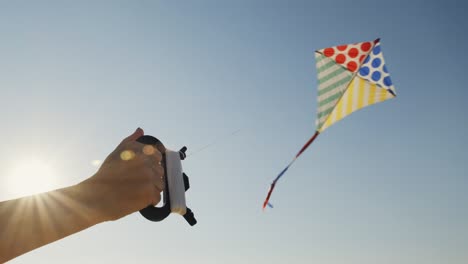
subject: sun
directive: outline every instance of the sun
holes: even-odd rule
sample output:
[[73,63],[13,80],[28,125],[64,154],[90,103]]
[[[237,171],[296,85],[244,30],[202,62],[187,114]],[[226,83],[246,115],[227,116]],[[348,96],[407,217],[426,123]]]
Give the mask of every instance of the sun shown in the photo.
[[35,194],[52,190],[57,187],[57,176],[51,164],[43,160],[35,158],[29,158],[24,160],[18,161],[11,168],[7,174],[6,181],[6,187],[9,194],[11,196],[17,197]]

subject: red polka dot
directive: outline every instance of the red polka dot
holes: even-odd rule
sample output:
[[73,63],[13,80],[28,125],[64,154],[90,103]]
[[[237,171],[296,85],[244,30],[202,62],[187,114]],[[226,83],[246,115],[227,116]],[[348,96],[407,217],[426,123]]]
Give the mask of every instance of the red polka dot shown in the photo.
[[346,60],[346,59],[345,55],[341,54],[339,54],[335,57],[337,58],[335,59],[337,63],[343,64]]
[[353,58],[357,57],[359,53],[358,49],[354,48],[352,48],[348,51],[348,55],[352,58]]
[[337,46],[337,48],[339,51],[343,51],[346,50],[347,46],[348,45],[339,45],[341,46]]
[[364,59],[365,59],[366,55],[361,55],[359,59],[359,61],[361,64]]
[[334,49],[332,48],[327,48],[324,50],[324,54],[326,57],[330,57],[334,55]]
[[361,44],[361,50],[365,52],[369,51],[371,47],[371,43],[369,42],[365,42]]
[[353,61],[349,61],[351,62],[348,62],[347,66],[348,70],[353,71],[351,72],[355,72],[357,68],[357,63]]

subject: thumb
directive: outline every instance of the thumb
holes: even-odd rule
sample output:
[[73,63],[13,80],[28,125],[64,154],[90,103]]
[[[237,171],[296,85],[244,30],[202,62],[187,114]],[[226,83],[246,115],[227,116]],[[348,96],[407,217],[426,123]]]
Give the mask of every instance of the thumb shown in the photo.
[[144,135],[144,131],[139,126],[132,134],[124,139],[121,144],[124,143],[134,141],[138,139],[140,137]]

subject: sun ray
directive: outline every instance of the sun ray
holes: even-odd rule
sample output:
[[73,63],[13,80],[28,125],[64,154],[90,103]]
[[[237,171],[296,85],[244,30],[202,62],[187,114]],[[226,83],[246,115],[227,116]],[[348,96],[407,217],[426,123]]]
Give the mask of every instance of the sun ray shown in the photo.
[[5,185],[9,194],[14,197],[18,197],[41,193],[57,188],[58,183],[55,170],[54,169],[50,162],[39,159],[37,158],[29,157],[24,159],[15,162],[15,163],[6,174],[7,175]]

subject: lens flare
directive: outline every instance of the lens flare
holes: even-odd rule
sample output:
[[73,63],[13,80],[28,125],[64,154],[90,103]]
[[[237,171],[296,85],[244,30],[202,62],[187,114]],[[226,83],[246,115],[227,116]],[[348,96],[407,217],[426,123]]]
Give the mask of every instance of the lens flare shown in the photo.
[[134,152],[130,150],[125,150],[121,152],[120,157],[122,160],[127,161],[128,161],[134,158],[135,156],[135,152]]
[[155,152],[155,148],[153,146],[149,145],[145,145],[143,148],[143,153],[147,155],[153,155]]

